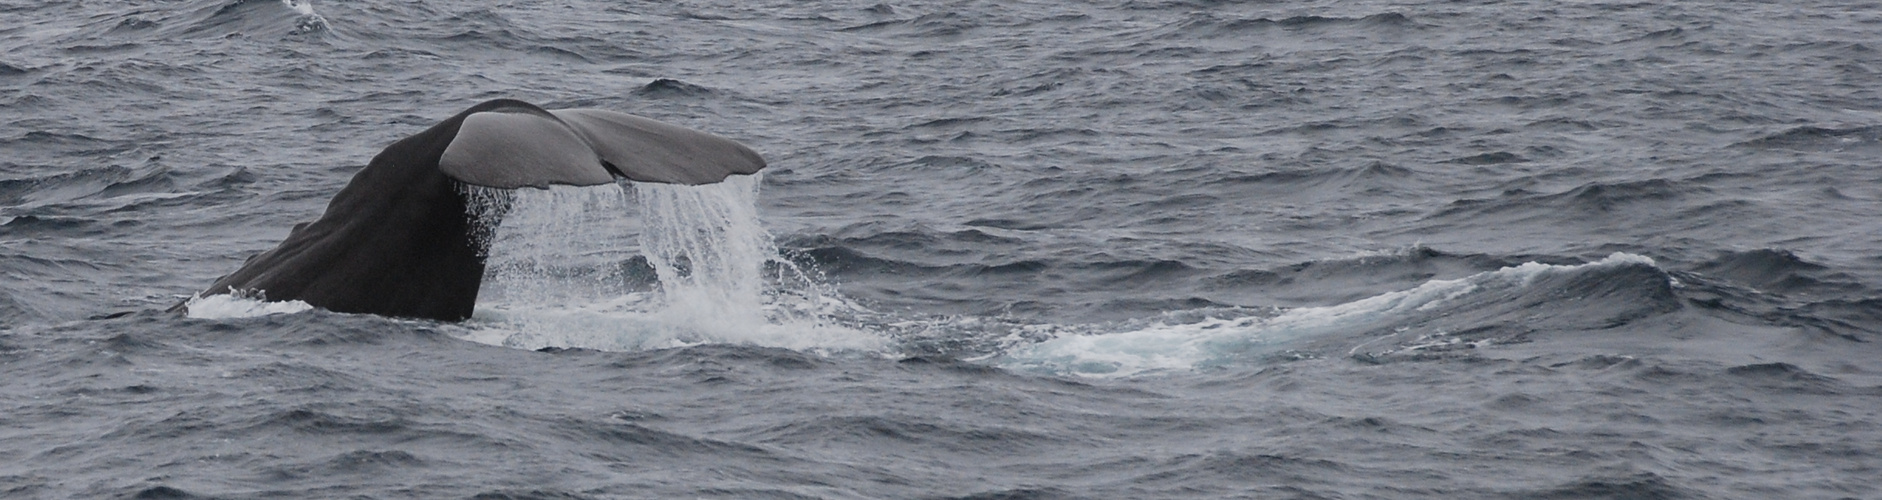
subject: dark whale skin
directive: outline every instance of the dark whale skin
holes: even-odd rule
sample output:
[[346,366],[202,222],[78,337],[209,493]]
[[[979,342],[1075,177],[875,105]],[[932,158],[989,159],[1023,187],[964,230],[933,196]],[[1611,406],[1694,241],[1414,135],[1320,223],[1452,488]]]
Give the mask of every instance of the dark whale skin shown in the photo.
[[466,199],[458,183],[436,168],[442,154],[457,134],[460,125],[471,113],[519,105],[534,107],[520,101],[498,100],[482,103],[383,149],[331,200],[320,219],[296,226],[277,247],[249,258],[240,269],[214,282],[202,295],[238,292],[274,301],[298,300],[336,312],[456,321],[471,317],[485,267],[483,249],[473,236]]

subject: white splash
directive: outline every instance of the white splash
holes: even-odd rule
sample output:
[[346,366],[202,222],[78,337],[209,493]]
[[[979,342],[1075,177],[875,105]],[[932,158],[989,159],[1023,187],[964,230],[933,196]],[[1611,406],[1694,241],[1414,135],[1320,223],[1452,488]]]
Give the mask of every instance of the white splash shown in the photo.
[[1111,377],[1196,368],[1224,356],[1254,351],[1286,341],[1358,329],[1408,313],[1435,309],[1457,298],[1482,290],[1526,287],[1547,274],[1597,267],[1636,264],[1654,265],[1651,258],[1617,252],[1597,262],[1573,266],[1527,263],[1453,280],[1432,280],[1412,289],[1393,292],[1335,306],[1294,308],[1277,315],[1211,319],[1175,324],[1155,324],[1135,330],[1101,334],[1064,336],[1012,349],[998,362],[1009,367],[1100,377]]
[[656,271],[668,304],[661,316],[669,323],[697,325],[701,330],[724,333],[754,330],[766,323],[761,307],[764,281],[760,271],[767,260],[776,260],[777,252],[770,234],[759,225],[755,204],[756,183],[753,177],[740,177],[706,188],[663,184],[637,185],[646,230],[642,235],[642,250]]
[[[805,350],[876,350],[887,346],[881,335],[826,324],[816,312],[832,306],[823,290],[781,257],[756,215],[757,176],[735,176],[720,183],[698,186],[635,183],[630,190],[617,185],[518,190],[493,238],[483,296],[473,318],[472,340],[521,348],[576,347],[609,350],[633,350],[713,343],[747,344]],[[635,261],[638,254],[652,267],[652,277]]]
[[283,5],[298,14],[298,18],[295,33],[313,33],[329,30],[329,25],[326,19],[316,12],[310,0],[279,0]]
[[283,5],[291,9],[304,16],[311,16],[315,14],[311,1],[303,0],[280,0]]
[[205,297],[197,296],[190,298],[186,305],[187,317],[199,319],[217,319],[246,318],[277,314],[291,314],[310,310],[314,307],[303,301],[296,300],[279,302],[269,302],[237,294],[219,294]]

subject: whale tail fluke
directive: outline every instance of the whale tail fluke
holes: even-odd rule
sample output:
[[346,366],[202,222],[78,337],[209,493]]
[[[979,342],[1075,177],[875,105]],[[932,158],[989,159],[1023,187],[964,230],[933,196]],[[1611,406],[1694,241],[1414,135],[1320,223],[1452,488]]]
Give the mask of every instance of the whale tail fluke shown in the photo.
[[296,226],[276,248],[250,258],[240,269],[216,281],[199,296],[238,293],[280,301],[297,300],[332,311],[455,321],[470,317],[484,272],[487,238],[478,237],[479,223],[494,227],[499,221],[485,220],[472,224],[468,219],[474,201],[467,198],[464,184],[502,189],[609,183],[619,177],[635,181],[692,185],[716,183],[732,175],[757,173],[766,163],[757,153],[733,140],[629,114],[595,109],[546,110],[522,101],[500,99],[482,103],[387,147],[338,192],[317,221]]
[[503,100],[478,106],[487,110],[468,113],[438,162],[438,169],[459,182],[498,188],[545,187],[550,184],[592,185],[610,182],[616,175],[633,181],[693,185],[719,182],[733,174],[754,174],[765,166],[764,160],[752,150],[730,139],[626,113],[595,109],[570,109],[547,111],[520,101]]

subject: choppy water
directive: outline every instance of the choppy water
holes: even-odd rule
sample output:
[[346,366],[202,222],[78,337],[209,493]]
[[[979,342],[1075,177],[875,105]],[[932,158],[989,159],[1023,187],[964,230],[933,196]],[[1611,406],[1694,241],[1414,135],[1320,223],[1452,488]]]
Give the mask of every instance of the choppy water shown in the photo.
[[[0,0],[0,496],[16,498],[1866,498],[1882,496],[1882,142],[1882,9],[1865,2],[661,2],[520,4],[234,0],[81,3]],[[494,97],[632,112],[742,140],[771,160],[763,177],[710,188],[634,186],[531,192],[500,230],[477,318],[455,325],[313,311],[212,319],[161,313],[306,221],[383,145]]]

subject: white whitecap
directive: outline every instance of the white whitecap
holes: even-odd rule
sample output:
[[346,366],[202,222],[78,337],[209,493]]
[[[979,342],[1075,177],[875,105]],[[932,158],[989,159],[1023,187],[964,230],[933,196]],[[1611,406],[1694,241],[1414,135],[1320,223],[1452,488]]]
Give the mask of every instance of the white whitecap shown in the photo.
[[296,300],[277,302],[270,302],[233,294],[221,294],[204,297],[200,296],[193,297],[186,303],[187,317],[201,319],[220,319],[256,317],[277,314],[291,314],[310,310],[314,307],[303,301]]
[[1600,261],[1579,265],[1554,265],[1531,262],[1452,280],[1432,280],[1411,289],[1387,293],[1335,306],[1293,308],[1274,316],[1215,319],[1174,324],[1158,324],[1122,332],[1063,336],[1009,350],[996,362],[1013,368],[1097,377],[1113,377],[1191,369],[1237,353],[1245,353],[1292,340],[1359,329],[1412,312],[1432,310],[1462,296],[1487,289],[1524,288],[1547,274],[1605,266],[1636,264],[1654,265],[1652,258],[1616,252]]
[[306,0],[281,0],[281,3],[285,6],[304,16],[314,16],[315,12],[311,2]]

